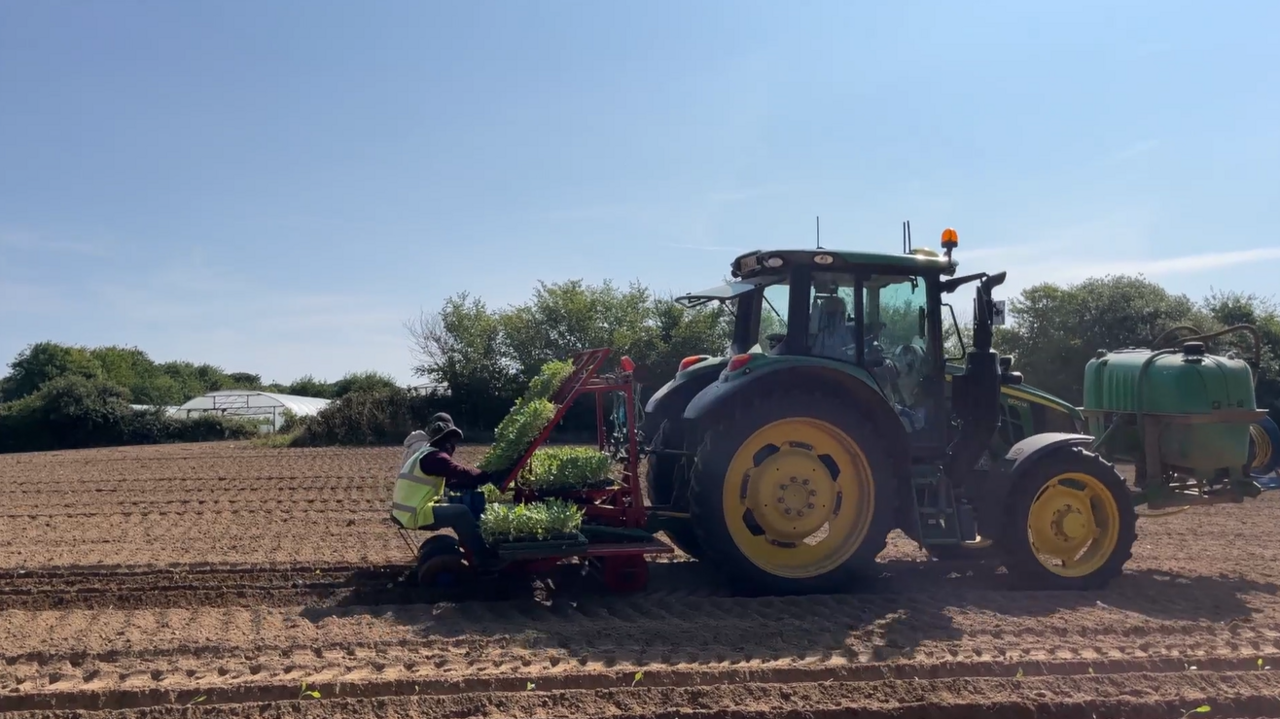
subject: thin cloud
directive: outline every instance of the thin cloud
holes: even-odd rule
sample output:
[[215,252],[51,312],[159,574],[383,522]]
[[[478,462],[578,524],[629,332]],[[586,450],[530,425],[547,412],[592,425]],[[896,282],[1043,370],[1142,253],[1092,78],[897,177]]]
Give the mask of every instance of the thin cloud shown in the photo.
[[738,202],[778,193],[783,188],[769,186],[754,188],[748,188],[737,190],[721,191],[712,193],[707,197],[711,202],[718,203],[727,203]]
[[639,209],[635,205],[627,204],[604,204],[598,205],[547,211],[538,216],[545,220],[564,221],[601,219],[621,216],[634,213]]
[[662,243],[665,246],[674,248],[713,251],[721,251],[744,252],[748,250],[738,247],[712,245],[689,244],[679,243]]
[[1149,139],[1132,145],[1116,154],[1113,159],[1118,161],[1129,159],[1141,154],[1151,151],[1160,145],[1160,139]]
[[0,247],[16,250],[31,251],[46,251],[95,256],[104,256],[108,254],[107,248],[99,244],[83,242],[50,239],[38,233],[26,231],[5,230],[0,232]]
[[1139,257],[1101,262],[1063,264],[1059,263],[1027,265],[1011,269],[1010,276],[1025,278],[1020,284],[1025,287],[1038,282],[1073,282],[1110,275],[1143,275],[1150,278],[1161,276],[1193,274],[1262,262],[1280,260],[1280,247],[1270,247],[1215,253],[1206,253],[1176,257],[1152,258]]

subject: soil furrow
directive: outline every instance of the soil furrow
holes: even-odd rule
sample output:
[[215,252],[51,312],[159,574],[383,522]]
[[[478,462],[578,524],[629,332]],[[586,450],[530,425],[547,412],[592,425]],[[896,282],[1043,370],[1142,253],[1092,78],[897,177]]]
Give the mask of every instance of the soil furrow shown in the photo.
[[821,673],[775,675],[768,671],[740,671],[732,673],[618,673],[611,675],[568,675],[560,677],[443,680],[328,677],[306,684],[321,697],[300,702],[302,681],[250,684],[207,689],[190,687],[55,692],[0,698],[0,712],[25,712],[131,710],[130,716],[157,716],[151,709],[175,708],[227,716],[257,715],[261,712],[343,712],[342,702],[375,699],[422,702],[423,716],[473,716],[485,707],[502,710],[501,716],[544,717],[548,705],[559,706],[566,716],[706,717],[845,716],[856,706],[860,717],[869,711],[895,712],[871,715],[904,717],[1021,716],[1089,717],[1119,711],[1119,716],[1176,716],[1201,704],[1238,716],[1277,716],[1280,709],[1280,675],[1243,671],[1183,672],[1159,670],[1110,674],[966,675],[925,679]]

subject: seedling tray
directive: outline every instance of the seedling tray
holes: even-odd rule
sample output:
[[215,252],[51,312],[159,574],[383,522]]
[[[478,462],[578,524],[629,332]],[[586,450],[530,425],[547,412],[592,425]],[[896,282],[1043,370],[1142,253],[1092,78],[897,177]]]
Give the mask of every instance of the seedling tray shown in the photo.
[[514,539],[495,544],[494,548],[500,558],[508,561],[529,558],[542,558],[554,556],[576,556],[585,552],[588,544],[587,538],[579,532],[574,534],[543,540],[532,538],[526,540]]

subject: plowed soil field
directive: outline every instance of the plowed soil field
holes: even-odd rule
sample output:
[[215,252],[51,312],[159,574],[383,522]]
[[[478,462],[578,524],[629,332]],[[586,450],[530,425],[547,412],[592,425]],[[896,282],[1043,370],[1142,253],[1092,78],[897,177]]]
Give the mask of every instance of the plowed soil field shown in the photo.
[[267,450],[232,443],[100,450],[0,457],[0,712],[34,716],[119,717],[217,716],[326,717],[825,717],[1176,717],[1205,704],[1211,717],[1280,717],[1280,496],[1139,522],[1139,541],[1127,574],[1105,591],[1084,594],[1014,591],[996,566],[929,562],[907,538],[895,533],[881,560],[883,576],[861,595],[747,599],[732,596],[699,564],[677,555],[654,565],[649,590],[630,596],[605,596],[584,583],[514,598],[425,604],[400,582],[412,559],[400,537],[385,521],[398,449]]

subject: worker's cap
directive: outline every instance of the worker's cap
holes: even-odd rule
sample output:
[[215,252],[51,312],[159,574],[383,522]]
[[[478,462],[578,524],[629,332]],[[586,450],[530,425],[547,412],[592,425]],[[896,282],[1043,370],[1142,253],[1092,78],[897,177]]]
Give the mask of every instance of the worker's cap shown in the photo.
[[427,429],[428,441],[431,443],[444,440],[452,437],[459,441],[463,439],[463,432],[455,426],[451,418],[447,414],[441,413],[431,418],[433,420]]

